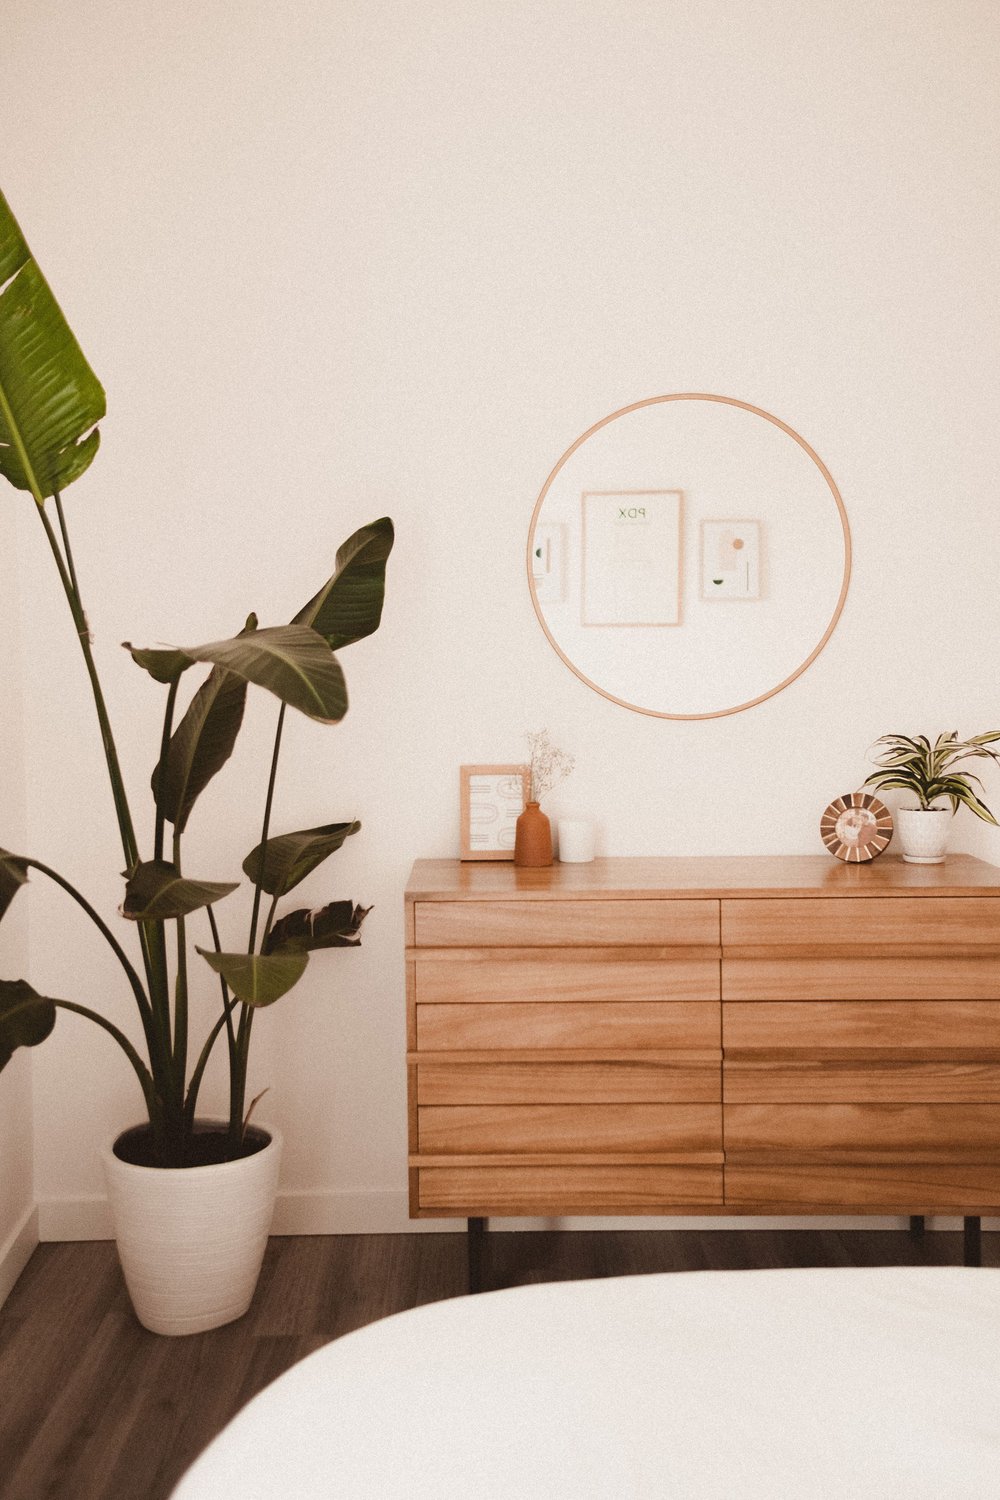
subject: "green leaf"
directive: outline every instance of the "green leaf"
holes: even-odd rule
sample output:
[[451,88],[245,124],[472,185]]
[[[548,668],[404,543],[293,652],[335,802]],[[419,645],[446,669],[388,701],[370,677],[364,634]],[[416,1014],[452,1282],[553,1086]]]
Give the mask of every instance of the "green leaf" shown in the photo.
[[238,883],[207,882],[182,877],[172,863],[160,859],[139,863],[129,875],[121,915],[130,920],[146,922],[175,919],[220,900],[237,888]]
[[335,902],[314,910],[300,909],[288,914],[275,924],[269,935],[264,949],[265,953],[298,952],[345,946],[355,947],[360,945],[359,929],[371,908],[363,908],[348,900]]
[[959,776],[948,779],[945,792],[952,802],[953,810],[957,810],[958,803],[965,804],[978,818],[997,827],[997,820],[988,807],[975,793],[964,777]]
[[106,412],[105,395],[27,245],[5,197],[0,192],[0,471],[15,487],[31,491],[39,504],[82,474],[94,458],[100,439],[96,426]]
[[878,791],[889,789],[899,789],[911,792],[916,795],[922,807],[927,805],[922,783],[918,778],[902,775],[892,771],[875,772],[865,779],[864,785],[871,785]]
[[27,882],[27,873],[30,863],[25,859],[0,848],[0,918],[2,918],[20,887]]
[[[156,680],[164,684],[170,684],[179,679],[182,674],[195,664],[195,658],[176,648],[137,648],[127,641],[122,643],[123,647],[129,651],[136,663],[150,674]],[[246,635],[256,631],[258,627],[257,615],[252,613],[248,616],[244,629],[240,634]]]
[[323,637],[309,627],[295,624],[269,628],[204,645],[163,650],[138,650],[129,643],[124,643],[137,662],[161,681],[170,681],[194,662],[212,663],[274,693],[281,701],[321,722],[338,722],[347,711],[347,693],[342,670]]
[[193,659],[212,662],[272,692],[288,705],[321,722],[338,722],[347,711],[347,693],[342,670],[323,637],[309,627],[293,625],[262,629],[251,635],[194,648],[184,648]]
[[151,783],[157,806],[165,818],[174,825],[177,834],[182,833],[197,798],[230,757],[242,724],[248,684],[245,680],[219,667],[214,667],[194,696],[169,743],[164,765],[159,763],[152,774]]
[[274,837],[255,847],[243,862],[243,870],[252,881],[268,894],[281,897],[299,883],[362,826],[359,821],[326,825]]
[[391,519],[384,517],[358,530],[337,550],[335,574],[295,617],[293,622],[310,626],[323,636],[333,651],[372,634],[380,624],[384,599],[386,562],[393,545],[394,531]]
[[308,963],[308,953],[302,952],[279,954],[218,953],[200,947],[196,949],[215,972],[221,974],[238,1000],[253,1006],[266,1006],[275,1002],[298,982]]
[[160,683],[169,684],[175,681],[189,668],[194,665],[194,660],[183,652],[175,649],[151,649],[137,648],[127,641],[122,643],[132,656],[134,661]]
[[4,1068],[17,1048],[23,1046],[31,1047],[40,1044],[51,1032],[55,1023],[55,1000],[40,995],[24,980],[0,981],[0,1071]]

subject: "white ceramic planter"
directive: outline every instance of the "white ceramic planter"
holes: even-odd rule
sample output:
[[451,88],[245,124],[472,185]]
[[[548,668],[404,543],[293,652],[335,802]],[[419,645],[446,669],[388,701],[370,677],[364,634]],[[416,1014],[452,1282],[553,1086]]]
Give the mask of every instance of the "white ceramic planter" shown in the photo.
[[110,1144],[102,1154],[119,1255],[131,1300],[139,1321],[152,1332],[169,1335],[191,1334],[220,1326],[242,1316],[252,1300],[269,1234],[277,1188],[283,1138],[270,1126],[258,1126],[271,1140],[255,1154],[236,1161],[180,1169],[136,1166],[119,1159]]
[[925,864],[944,862],[953,814],[950,808],[936,808],[924,809],[898,808],[894,821],[899,838],[903,861]]

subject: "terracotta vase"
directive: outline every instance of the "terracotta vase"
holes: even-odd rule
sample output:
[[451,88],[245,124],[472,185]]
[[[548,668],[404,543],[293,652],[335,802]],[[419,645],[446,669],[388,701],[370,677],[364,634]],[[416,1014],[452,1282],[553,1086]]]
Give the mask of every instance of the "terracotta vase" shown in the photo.
[[537,801],[529,801],[516,823],[514,864],[521,867],[546,867],[553,863],[551,828],[549,819],[541,810]]

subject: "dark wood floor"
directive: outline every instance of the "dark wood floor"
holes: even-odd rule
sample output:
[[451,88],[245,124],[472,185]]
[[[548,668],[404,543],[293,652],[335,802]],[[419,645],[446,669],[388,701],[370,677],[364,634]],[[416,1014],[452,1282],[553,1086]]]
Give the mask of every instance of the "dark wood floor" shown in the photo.
[[[292,1363],[332,1339],[394,1312],[464,1293],[466,1272],[464,1235],[424,1234],[271,1239],[255,1301],[243,1320],[214,1332],[175,1340],[153,1336],[134,1321],[112,1243],[49,1244],[39,1247],[0,1314],[0,1495],[5,1500],[162,1500],[187,1466],[237,1410]],[[962,1263],[960,1233],[749,1231],[491,1233],[486,1252],[487,1283],[493,1288],[537,1281],[680,1270],[798,1266]],[[1000,1263],[1000,1237],[984,1236],[983,1264]]]

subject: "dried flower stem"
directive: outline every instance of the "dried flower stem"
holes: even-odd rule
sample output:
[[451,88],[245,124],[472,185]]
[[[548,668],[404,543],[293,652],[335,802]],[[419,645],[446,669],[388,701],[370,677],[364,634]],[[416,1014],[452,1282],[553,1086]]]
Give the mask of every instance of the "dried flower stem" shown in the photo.
[[575,757],[553,746],[550,741],[548,731],[544,729],[527,735],[530,753],[531,799],[540,802],[543,797],[570,774],[575,764]]

